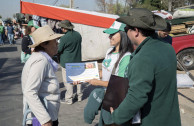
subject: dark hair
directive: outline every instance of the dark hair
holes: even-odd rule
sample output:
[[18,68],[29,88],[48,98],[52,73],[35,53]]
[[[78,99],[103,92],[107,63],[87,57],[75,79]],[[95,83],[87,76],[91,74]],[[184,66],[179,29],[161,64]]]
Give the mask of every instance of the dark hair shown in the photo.
[[[121,38],[119,49],[119,57],[115,64],[115,69],[117,67],[119,62],[126,52],[131,52],[131,54],[134,50],[133,45],[125,32],[121,31],[117,32],[120,34]],[[116,50],[114,46],[113,50],[111,50],[108,54],[108,55],[115,51]]]
[[139,31],[144,37],[153,36],[155,34],[155,30],[146,30],[148,29],[136,28],[140,30]]
[[136,27],[133,27],[128,25],[123,29],[125,29],[125,33],[126,32],[130,29],[134,31],[135,31],[135,28],[137,28],[142,35],[146,37],[151,36],[153,36],[155,34],[155,30],[149,30]]
[[29,35],[31,32],[31,30],[32,26],[26,26],[25,29],[25,35]]
[[[45,49],[40,45],[39,45],[35,47],[34,52],[45,51]],[[48,41],[44,42],[45,44],[46,45],[50,42]]]
[[170,32],[171,30],[171,25],[168,21],[167,23],[167,27],[162,31],[166,32]]

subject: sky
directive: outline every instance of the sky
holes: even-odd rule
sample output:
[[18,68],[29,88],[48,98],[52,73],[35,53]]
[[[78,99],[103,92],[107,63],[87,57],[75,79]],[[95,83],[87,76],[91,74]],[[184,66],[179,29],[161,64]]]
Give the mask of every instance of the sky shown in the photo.
[[[9,17],[13,18],[13,14],[21,12],[20,11],[20,0],[0,0],[1,1],[0,6],[0,15],[1,15],[3,19],[5,19]],[[74,0],[74,8],[76,8],[82,10],[86,10],[93,11],[98,10],[97,4],[96,4],[95,0]],[[28,2],[41,3],[39,4],[53,5],[56,0],[22,0]],[[71,0],[58,0],[58,1],[55,6],[58,6],[62,4],[67,5],[69,5],[69,1]]]

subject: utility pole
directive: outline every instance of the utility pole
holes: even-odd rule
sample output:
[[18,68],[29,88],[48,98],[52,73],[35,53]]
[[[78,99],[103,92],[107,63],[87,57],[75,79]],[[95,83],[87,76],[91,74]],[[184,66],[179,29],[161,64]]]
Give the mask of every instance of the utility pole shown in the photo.
[[172,0],[168,0],[168,11],[170,11],[171,13],[172,9]]
[[70,0],[69,3],[69,8],[73,8],[74,2],[74,0]]
[[119,0],[116,0],[116,9],[117,7],[116,12],[118,15],[119,11]]

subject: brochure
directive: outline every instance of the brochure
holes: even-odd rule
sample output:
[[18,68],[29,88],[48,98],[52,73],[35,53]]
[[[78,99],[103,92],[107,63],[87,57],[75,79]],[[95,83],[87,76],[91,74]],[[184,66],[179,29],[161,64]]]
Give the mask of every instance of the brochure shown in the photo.
[[93,61],[95,62],[91,62],[75,63],[67,63],[65,64],[66,68],[66,79],[68,83],[73,83],[71,82],[76,81],[85,82],[86,80],[95,79],[99,79],[99,74],[97,61]]

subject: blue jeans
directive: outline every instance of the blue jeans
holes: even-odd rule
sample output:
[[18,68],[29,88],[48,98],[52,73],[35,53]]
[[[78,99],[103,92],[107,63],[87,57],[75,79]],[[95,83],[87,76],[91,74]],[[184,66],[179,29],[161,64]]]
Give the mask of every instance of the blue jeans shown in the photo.
[[4,34],[0,33],[0,44],[1,44],[5,43],[3,41],[3,35]]
[[8,34],[9,43],[12,44],[13,44],[14,36],[14,34]]

